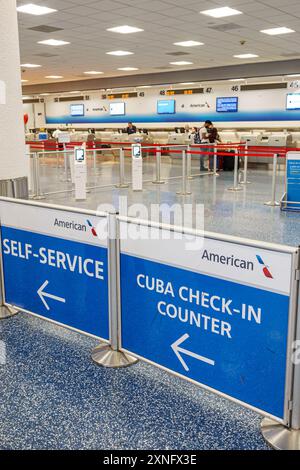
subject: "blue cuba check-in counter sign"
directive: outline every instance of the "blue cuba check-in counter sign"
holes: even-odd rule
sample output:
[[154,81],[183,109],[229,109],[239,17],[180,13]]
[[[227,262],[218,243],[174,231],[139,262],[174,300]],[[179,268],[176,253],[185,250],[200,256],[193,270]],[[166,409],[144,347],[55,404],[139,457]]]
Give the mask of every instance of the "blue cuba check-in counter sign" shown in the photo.
[[97,228],[100,218],[83,214],[0,201],[1,231],[1,239],[6,303],[86,333],[109,340],[108,259],[107,240],[97,236]]
[[180,240],[135,240],[121,239],[121,274],[122,348],[164,368],[275,417],[284,420],[288,332],[290,299],[292,255],[263,249],[205,238],[202,248],[195,250],[188,250],[184,235]]

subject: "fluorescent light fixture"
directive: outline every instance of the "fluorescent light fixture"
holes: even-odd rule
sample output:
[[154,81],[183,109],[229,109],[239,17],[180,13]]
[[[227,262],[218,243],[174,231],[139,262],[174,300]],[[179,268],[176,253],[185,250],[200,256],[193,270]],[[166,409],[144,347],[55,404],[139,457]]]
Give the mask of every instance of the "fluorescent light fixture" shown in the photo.
[[258,55],[250,53],[244,53],[246,54],[242,54],[234,55],[233,57],[241,59],[247,59],[260,57]]
[[21,82],[22,83],[28,82],[28,80],[22,79]]
[[194,62],[184,61],[179,61],[177,62],[170,62],[171,65],[179,65],[177,66],[192,65],[193,63]]
[[179,83],[179,85],[187,86],[190,85],[194,85],[197,83],[195,82],[182,82],[184,83]]
[[39,16],[51,13],[58,11],[57,10],[43,6],[41,6],[34,4],[31,3],[27,4],[17,7],[17,11],[23,13]]
[[292,29],[285,27],[279,27],[275,28],[272,28],[264,30],[262,30],[259,32],[273,36],[274,35],[278,35],[292,33],[296,32]]
[[146,86],[139,86],[135,88],[141,89],[145,89],[152,88],[152,86],[148,85],[144,85]]
[[236,79],[229,79],[229,81],[234,82],[241,82],[247,80],[243,78],[238,78]]
[[48,96],[51,94],[49,93],[44,93],[40,94],[40,96]]
[[32,99],[34,97],[30,96],[23,96],[22,99],[26,99],[24,100],[28,99]]
[[82,92],[80,91],[71,91],[68,93],[73,94],[79,94]]
[[290,75],[287,75],[285,76],[291,78],[300,77],[300,74],[288,74]]
[[104,73],[100,71],[87,71],[85,72],[84,73],[84,74],[91,75],[99,75]]
[[28,63],[24,63],[26,64],[21,64],[21,67],[28,68],[37,68],[41,67],[41,65]]
[[134,67],[125,67],[121,68],[118,68],[118,70],[123,71],[135,71],[139,70],[138,68]]
[[110,28],[108,28],[107,31],[123,34],[128,34],[145,31],[143,29],[126,25],[122,26],[121,26]]
[[185,41],[174,43],[174,45],[178,46],[187,47],[191,47],[204,45],[204,43],[196,41],[190,40],[189,41]]
[[66,41],[53,39],[47,39],[49,40],[38,41],[38,44],[40,44],[52,46],[61,46],[66,45],[71,43]]
[[50,79],[59,79],[63,78],[63,76],[53,75],[48,75],[50,76],[45,76],[45,78]]
[[238,10],[228,7],[221,7],[219,8],[211,9],[199,12],[201,13],[201,14],[213,17],[214,18],[221,18],[236,15],[242,14],[242,12]]
[[118,51],[113,51],[105,53],[108,55],[121,56],[133,55],[134,53],[128,51],[116,50]]

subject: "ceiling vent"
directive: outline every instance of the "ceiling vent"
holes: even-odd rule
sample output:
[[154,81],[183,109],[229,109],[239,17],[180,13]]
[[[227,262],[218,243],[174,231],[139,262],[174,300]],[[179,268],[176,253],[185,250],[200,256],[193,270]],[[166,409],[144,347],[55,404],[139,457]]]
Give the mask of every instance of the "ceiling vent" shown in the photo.
[[228,32],[234,30],[240,29],[244,28],[240,25],[233,23],[220,24],[222,25],[212,26],[208,28],[210,29],[221,32]]
[[178,57],[179,56],[183,56],[190,55],[189,53],[180,51],[176,51],[178,52],[172,52],[166,53],[166,55]]
[[35,56],[40,57],[47,58],[58,57],[58,55],[57,54],[45,53],[47,52],[43,53],[35,54]]
[[62,31],[63,29],[64,28],[51,27],[53,26],[45,25],[39,25],[41,26],[37,26],[33,27],[27,29],[30,30],[39,32],[50,33],[58,31]]

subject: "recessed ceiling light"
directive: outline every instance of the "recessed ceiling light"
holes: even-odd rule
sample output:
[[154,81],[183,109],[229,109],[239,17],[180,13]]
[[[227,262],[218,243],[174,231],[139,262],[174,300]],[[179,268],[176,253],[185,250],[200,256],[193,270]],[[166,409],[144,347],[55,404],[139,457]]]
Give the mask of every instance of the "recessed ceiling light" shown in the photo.
[[21,67],[28,68],[37,68],[41,67],[41,65],[28,63],[24,63],[26,64],[21,64]]
[[177,66],[192,65],[193,63],[194,62],[184,61],[179,61],[177,62],[170,62],[171,65],[179,65]]
[[122,34],[128,34],[145,31],[143,29],[135,27],[127,26],[129,25],[125,25],[124,26],[114,27],[112,28],[108,28],[107,31],[114,32]]
[[63,78],[63,76],[53,75],[48,75],[50,76],[46,76],[45,78],[50,79],[58,79]]
[[68,93],[73,94],[79,94],[82,92],[80,91],[71,91]]
[[145,85],[143,86],[139,86],[135,88],[142,89],[144,89],[151,88],[153,87],[149,85]]
[[22,83],[28,82],[28,80],[22,79],[21,82]]
[[179,85],[187,86],[190,85],[194,85],[197,83],[193,82],[182,82],[184,83],[179,83]]
[[287,75],[285,76],[291,78],[296,77],[300,77],[300,74],[288,74],[290,75]]
[[34,4],[31,3],[27,4],[17,7],[17,10],[18,12],[30,14],[38,16],[47,14],[52,13],[57,11],[57,10],[43,6],[41,6]]
[[125,67],[121,68],[118,68],[118,70],[123,71],[135,71],[139,70],[138,68],[134,67]]
[[245,81],[245,79],[243,78],[239,78],[235,79],[229,79],[229,81],[234,82],[238,82]]
[[100,71],[87,71],[85,72],[84,73],[84,74],[91,75],[99,75],[104,73]]
[[116,50],[118,51],[113,51],[105,53],[108,55],[121,56],[133,55],[134,53],[128,51]]
[[272,28],[264,30],[261,30],[260,32],[265,34],[272,35],[278,35],[292,33],[296,32],[292,29],[285,27],[278,27],[276,28]]
[[26,99],[24,100],[28,99],[32,99],[34,97],[30,96],[23,96],[22,99]]
[[190,40],[188,41],[184,41],[175,43],[173,44],[177,46],[188,47],[192,47],[197,46],[204,45],[204,43],[196,41]]
[[49,93],[44,93],[40,94],[40,96],[48,96],[51,94]]
[[208,9],[210,10],[201,11],[200,13],[204,15],[210,16],[216,18],[221,18],[236,15],[242,14],[242,12],[238,10],[228,7],[220,7],[222,8]]
[[233,57],[241,59],[247,59],[260,57],[258,55],[249,53],[244,53],[246,54],[242,54],[234,55]]
[[40,44],[52,46],[61,46],[66,45],[71,43],[66,41],[53,39],[47,39],[49,40],[38,41],[38,44]]

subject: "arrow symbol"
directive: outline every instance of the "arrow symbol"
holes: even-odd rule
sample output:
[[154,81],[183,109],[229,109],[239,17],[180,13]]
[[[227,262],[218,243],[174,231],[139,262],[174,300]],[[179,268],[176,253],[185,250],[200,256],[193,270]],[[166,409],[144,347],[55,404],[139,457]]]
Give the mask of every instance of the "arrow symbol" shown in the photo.
[[42,286],[38,289],[37,293],[42,301],[45,307],[49,312],[50,308],[48,304],[45,299],[46,298],[52,299],[62,303],[66,303],[66,299],[59,297],[49,293],[45,292],[44,289],[48,286],[49,282],[47,279]]
[[184,354],[206,363],[213,366],[215,365],[215,361],[202,356],[192,352],[188,350],[181,347],[179,346],[183,343],[189,338],[189,334],[185,334],[181,337],[171,345],[171,347],[179,360],[184,368],[188,373],[189,369],[189,368],[184,360],[182,356],[182,354]]

